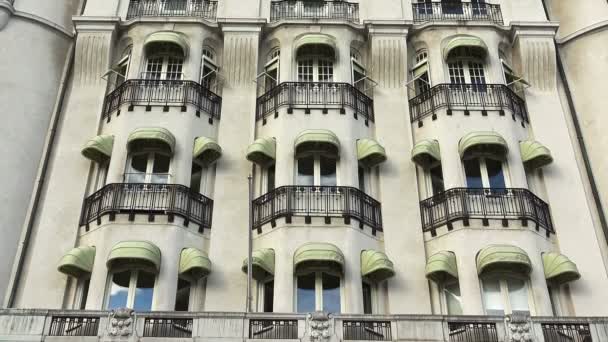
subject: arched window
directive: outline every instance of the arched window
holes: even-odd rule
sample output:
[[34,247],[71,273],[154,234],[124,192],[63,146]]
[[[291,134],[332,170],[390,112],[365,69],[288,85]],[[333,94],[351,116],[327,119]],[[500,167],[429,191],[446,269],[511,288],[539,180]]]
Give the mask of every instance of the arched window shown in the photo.
[[126,176],[127,183],[140,183],[163,184],[168,183],[170,177],[169,173],[171,157],[169,154],[152,149],[137,152],[130,154]]
[[[486,85],[486,79],[484,67],[483,55],[479,53],[481,50],[464,46],[453,49],[450,53],[448,61],[448,71],[451,84],[461,84]],[[474,88],[477,89],[482,89],[482,87]]]
[[202,52],[201,75],[201,84],[208,89],[212,91],[217,91],[217,73],[219,69],[216,59],[216,53],[212,48],[208,46],[204,46]]
[[341,289],[341,277],[339,273],[326,270],[324,271],[310,271],[297,274],[297,312],[302,313],[320,311],[332,313],[341,313],[341,301],[340,297]]
[[149,47],[147,51],[147,55],[146,68],[144,74],[144,79],[159,80],[181,80],[183,76],[182,72],[184,60],[184,54],[182,50],[178,45],[171,43],[164,42],[162,43],[157,43]]
[[297,78],[299,82],[333,82],[334,76],[334,52],[332,48],[325,45],[318,44],[316,45],[309,45],[299,48],[297,62]]

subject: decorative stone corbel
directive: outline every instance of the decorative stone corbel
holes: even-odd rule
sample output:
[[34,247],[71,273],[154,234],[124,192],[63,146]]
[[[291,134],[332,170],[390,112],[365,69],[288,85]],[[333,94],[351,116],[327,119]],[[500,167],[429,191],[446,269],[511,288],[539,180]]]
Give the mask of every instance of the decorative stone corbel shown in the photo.
[[513,342],[533,342],[532,324],[530,318],[529,314],[519,313],[514,313],[506,317],[506,321],[508,337],[508,341]]
[[119,308],[121,309],[116,309],[111,312],[109,318],[108,335],[118,337],[127,337],[132,335],[134,327],[135,319],[133,310],[128,308]]
[[0,31],[2,31],[6,26],[7,25],[10,18],[15,12],[15,10],[13,6],[13,0],[0,0]]
[[328,313],[322,312],[315,312],[307,315],[307,329],[304,341],[332,342],[337,342],[338,340],[334,330],[333,323]]

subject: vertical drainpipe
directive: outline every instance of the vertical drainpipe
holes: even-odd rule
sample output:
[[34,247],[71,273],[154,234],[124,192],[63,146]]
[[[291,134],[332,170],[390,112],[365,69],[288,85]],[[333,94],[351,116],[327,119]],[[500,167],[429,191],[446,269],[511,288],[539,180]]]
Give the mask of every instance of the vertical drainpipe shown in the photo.
[[[554,40],[556,55],[557,67],[561,78],[563,82],[567,101],[576,135],[576,138],[579,144],[582,158],[584,163],[585,169],[589,182],[594,201],[606,243],[608,243],[608,223],[601,200],[592,168],[578,117],[578,114],[575,107],[563,64],[561,58],[558,43]],[[549,15],[546,3],[546,0],[542,0],[543,6],[547,20],[549,20]]]

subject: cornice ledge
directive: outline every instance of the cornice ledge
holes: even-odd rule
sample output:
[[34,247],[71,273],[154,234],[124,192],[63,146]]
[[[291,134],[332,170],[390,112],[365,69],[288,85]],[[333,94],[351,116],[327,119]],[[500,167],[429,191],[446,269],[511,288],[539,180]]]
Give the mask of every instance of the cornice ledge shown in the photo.
[[413,25],[413,22],[409,20],[390,19],[386,20],[379,19],[363,20],[363,24],[367,27],[369,34],[392,35],[401,35],[399,36],[407,35],[410,29]]
[[75,28],[76,32],[110,32],[114,31],[121,21],[120,17],[100,16],[73,16],[72,18]]
[[608,27],[608,20],[604,20],[578,30],[570,34],[563,37],[557,38],[556,39],[557,44],[565,44],[569,42],[585,35],[604,28]]
[[266,28],[271,30],[283,26],[305,26],[322,25],[341,26],[345,26],[360,30],[365,28],[364,24],[338,19],[290,19],[288,20],[280,20],[269,22],[266,26]]
[[511,41],[514,42],[521,37],[551,38],[554,39],[557,33],[559,27],[559,23],[555,22],[511,22],[510,28],[511,34]]
[[[74,32],[43,17],[30,13],[19,11],[15,9],[10,1],[0,0],[0,10],[15,17],[16,17],[36,23],[51,29],[69,38],[74,38]],[[6,17],[6,21],[4,26],[0,25],[0,30],[5,26],[7,21],[8,21],[8,17]]]
[[178,23],[182,24],[184,23],[201,24],[211,28],[217,28],[219,27],[218,23],[214,20],[210,20],[206,18],[196,17],[179,17],[175,16],[167,17],[151,17],[141,16],[130,19],[121,21],[120,25],[124,27],[128,27],[140,23]]
[[266,18],[218,18],[217,22],[223,32],[235,32],[252,33],[261,32],[262,28],[267,22]]

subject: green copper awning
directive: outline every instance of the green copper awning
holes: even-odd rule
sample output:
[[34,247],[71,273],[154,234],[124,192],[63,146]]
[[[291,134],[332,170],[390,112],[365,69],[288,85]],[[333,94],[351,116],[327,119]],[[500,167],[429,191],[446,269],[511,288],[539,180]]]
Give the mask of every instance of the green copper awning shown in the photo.
[[276,139],[271,137],[269,138],[261,138],[256,140],[248,147],[247,154],[247,159],[250,161],[260,165],[267,165],[275,161],[276,155]]
[[513,271],[518,273],[527,274],[531,271],[531,262],[526,252],[518,247],[510,245],[490,245],[479,252],[476,259],[477,263],[478,274],[495,271]]
[[145,148],[159,148],[167,150],[167,152],[173,153],[175,145],[175,138],[171,132],[164,128],[160,127],[148,127],[144,128],[138,128],[129,135],[127,144],[130,151],[136,151]]
[[427,278],[436,282],[437,283],[442,283],[448,280],[454,279],[458,279],[458,273],[456,257],[454,253],[449,251],[441,251],[429,257],[426,264],[425,273]]
[[307,152],[323,152],[337,155],[339,153],[340,145],[338,137],[331,131],[322,129],[313,129],[304,131],[297,136],[295,140],[295,148],[296,154],[299,154]]
[[527,166],[531,168],[537,168],[545,166],[549,164],[554,160],[549,149],[540,143],[536,141],[527,140],[520,142],[520,150],[523,163]]
[[160,268],[161,258],[161,250],[155,245],[146,241],[124,241],[115,245],[112,249],[109,255],[106,263],[109,269],[117,265],[134,263],[137,264],[141,264],[154,267],[158,272]]
[[328,36],[321,34],[308,34],[296,40],[294,45],[294,49],[296,52],[296,57],[302,54],[301,48],[308,46],[319,46],[326,47],[327,51],[331,53],[331,56],[327,56],[335,59],[336,47],[336,43],[334,39]]
[[488,53],[488,49],[485,43],[480,39],[476,37],[470,36],[459,36],[451,39],[445,46],[443,50],[443,56],[446,61],[449,58],[451,53],[457,48],[464,47],[472,49],[476,51],[480,56],[485,57]]
[[358,160],[364,165],[368,167],[372,167],[384,162],[387,158],[385,150],[376,140],[366,138],[357,140],[357,148]]
[[196,279],[198,279],[206,276],[210,273],[212,268],[212,264],[207,254],[206,253],[195,248],[184,248],[181,253],[179,267],[179,275],[187,275]]
[[311,267],[329,267],[337,270],[342,271],[345,260],[344,255],[338,247],[332,244],[326,243],[320,243],[310,242],[312,243],[307,243],[298,248],[294,254],[294,266],[296,270]]
[[361,254],[361,273],[363,277],[378,282],[385,280],[395,275],[393,263],[385,253],[373,250],[364,250]]
[[93,268],[96,251],[95,247],[87,246],[81,246],[71,250],[65,255],[61,259],[58,266],[58,271],[67,275],[78,278],[87,273],[91,273]]
[[428,66],[428,62],[425,62],[413,68],[412,73],[414,79],[416,79],[428,72],[429,68]]
[[[261,281],[270,276],[274,275],[275,265],[275,251],[272,249],[266,248],[253,251],[252,256],[252,274],[253,278]],[[242,271],[247,273],[248,262],[248,258],[245,258],[243,262]]]
[[542,257],[543,261],[545,276],[547,280],[561,284],[580,279],[580,274],[575,263],[565,256],[555,252],[550,252],[548,253],[543,253]]
[[188,41],[182,34],[175,32],[170,32],[166,31],[162,32],[156,32],[147,37],[143,45],[147,48],[150,45],[162,43],[167,43],[174,44],[180,47],[185,57],[187,57],[189,52],[189,46]]
[[488,131],[479,131],[477,132],[472,132],[462,137],[459,143],[459,151],[461,158],[465,159],[471,157],[486,155],[488,155],[502,158],[508,153],[508,145],[504,138],[496,132]]
[[438,140],[425,139],[427,140],[422,140],[415,144],[412,150],[411,155],[411,160],[415,163],[424,168],[428,168],[438,164],[441,162],[440,147]]
[[105,161],[110,158],[112,153],[114,140],[114,136],[110,135],[100,135],[91,139],[86,143],[81,152],[83,156],[93,161],[100,163]]
[[195,139],[193,154],[193,159],[200,161],[203,165],[210,165],[217,161],[222,155],[222,150],[219,144],[213,140],[209,138],[205,137],[199,137]]

